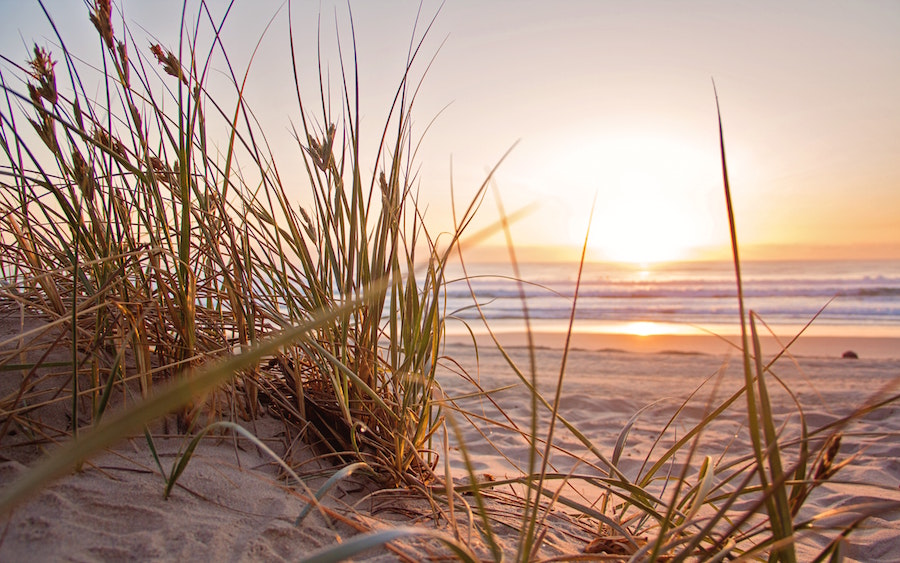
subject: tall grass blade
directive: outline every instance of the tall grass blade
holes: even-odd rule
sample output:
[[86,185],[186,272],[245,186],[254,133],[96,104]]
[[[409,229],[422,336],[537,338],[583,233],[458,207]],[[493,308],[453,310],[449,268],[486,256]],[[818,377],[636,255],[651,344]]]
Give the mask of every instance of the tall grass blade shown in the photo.
[[[744,296],[735,220],[727,168],[722,120],[717,93],[716,100],[721,164],[736,280],[739,309],[748,418],[748,427],[767,510],[776,540],[792,538],[790,507],[787,500],[786,477],[781,466],[776,433],[764,380],[764,368],[762,364],[761,351],[751,312],[749,321],[753,342],[753,355],[751,351],[744,302]],[[789,563],[796,561],[793,542],[788,542],[787,546],[772,553],[771,560]],[[754,379],[758,387],[760,406],[757,405],[757,392],[753,387]],[[751,365],[752,360],[756,365],[756,374],[754,375]],[[766,473],[766,465],[771,464],[770,475]]]
[[[366,462],[358,462],[343,467],[332,475],[314,494],[314,498],[319,501],[341,480],[346,478],[358,471],[366,469],[370,471],[372,470]],[[314,505],[309,503],[301,512],[295,520],[294,525],[299,526],[311,511]]]

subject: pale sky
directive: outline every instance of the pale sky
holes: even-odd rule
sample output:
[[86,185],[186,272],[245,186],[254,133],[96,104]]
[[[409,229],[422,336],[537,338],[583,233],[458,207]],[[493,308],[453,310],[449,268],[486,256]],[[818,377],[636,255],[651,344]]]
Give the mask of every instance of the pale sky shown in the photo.
[[[900,1],[735,2],[446,0],[413,74],[420,77],[430,57],[437,56],[424,81],[414,113],[417,135],[435,118],[418,153],[422,199],[433,231],[448,228],[450,172],[461,205],[505,151],[519,141],[495,178],[507,211],[536,202],[536,211],[512,227],[519,246],[581,244],[594,194],[598,197],[590,245],[593,258],[644,260],[697,257],[691,247],[724,249],[727,244],[712,78],[718,87],[740,240],[750,257],[900,256],[900,20]],[[286,8],[278,1],[237,0],[223,37],[233,64],[242,72],[270,17],[276,18],[251,69],[248,96],[285,172],[298,157],[287,128],[296,115],[288,48]],[[364,128],[378,134],[403,70],[418,1],[351,1],[358,42]],[[345,40],[349,39],[346,1],[299,2],[294,3],[294,28],[303,79],[311,97],[315,92],[316,21],[320,12],[326,52],[335,42],[335,18]],[[56,42],[35,4],[19,0],[0,0],[0,45],[5,56],[24,62],[34,41],[51,46]],[[181,2],[128,1],[119,3],[138,45],[150,45],[149,32],[175,51]],[[46,2],[73,50],[95,58],[99,48],[85,8],[78,2],[58,0]],[[478,225],[487,225],[496,217],[493,201],[488,201]],[[422,9],[425,22],[440,8],[440,2],[425,0]],[[327,61],[337,89],[338,60]],[[219,15],[225,2],[209,2]],[[189,18],[196,18],[196,3],[190,2]]]

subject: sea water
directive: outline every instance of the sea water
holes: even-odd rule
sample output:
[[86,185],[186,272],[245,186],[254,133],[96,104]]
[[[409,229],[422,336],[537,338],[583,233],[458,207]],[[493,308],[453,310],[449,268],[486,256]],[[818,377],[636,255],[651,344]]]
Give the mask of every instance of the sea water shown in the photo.
[[[585,263],[579,284],[577,263],[521,263],[518,278],[509,264],[469,264],[466,277],[460,267],[453,267],[446,290],[448,314],[478,331],[482,314],[494,330],[521,330],[526,316],[534,330],[565,331],[573,314],[575,331],[644,334],[685,334],[709,331],[719,334],[732,334],[739,330],[740,320],[734,265],[729,262],[682,262],[648,265]],[[753,261],[742,264],[743,293],[747,312],[752,311],[770,327],[794,331],[813,321],[817,334],[883,337],[900,337],[900,260],[890,261]],[[449,331],[467,330],[458,324],[448,323]]]

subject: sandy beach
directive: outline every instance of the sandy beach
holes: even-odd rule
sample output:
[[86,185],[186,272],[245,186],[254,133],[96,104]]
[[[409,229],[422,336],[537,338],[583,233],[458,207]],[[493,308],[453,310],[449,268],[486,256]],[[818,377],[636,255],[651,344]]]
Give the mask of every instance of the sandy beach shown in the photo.
[[[325,513],[314,512],[297,527],[293,521],[307,504],[307,494],[292,486],[275,464],[247,441],[222,438],[204,440],[169,499],[163,499],[164,481],[142,437],[135,437],[94,459],[79,472],[68,475],[2,519],[0,560],[119,561],[123,560],[294,561],[367,530],[403,525],[449,529],[446,519],[438,518],[427,502],[406,490],[377,491],[365,477],[355,476],[343,481],[324,498]],[[605,457],[610,457],[621,432],[638,411],[618,465],[629,478],[637,478],[646,467],[708,412],[742,385],[740,358],[705,348],[673,350],[670,339],[646,336],[643,351],[628,350],[629,338],[622,337],[588,350],[586,341],[573,343],[560,396],[560,414],[577,427]],[[494,480],[516,477],[527,468],[528,442],[513,428],[528,429],[531,396],[497,350],[483,344],[477,349],[461,341],[449,342],[440,381],[448,398],[466,397],[456,402],[469,416],[453,412],[478,478]],[[771,369],[798,397],[811,430],[833,423],[863,404],[898,392],[900,363],[888,347],[854,360],[841,359],[837,351],[850,346],[867,352],[879,343],[818,342],[809,349],[829,353],[780,359]],[[889,405],[844,426],[838,462],[853,458],[835,480],[814,491],[800,516],[878,500],[900,500],[899,406]],[[702,434],[692,465],[708,454],[721,465],[750,451],[743,402],[739,400]],[[870,519],[846,541],[844,554],[851,561],[895,561],[900,547],[900,521],[895,514]],[[596,524],[572,518],[565,508],[550,520],[539,559],[580,554],[596,535]],[[556,425],[551,470],[557,473],[599,474],[604,464],[568,431]],[[552,402],[563,356],[557,340],[541,335],[535,356],[538,388]],[[497,527],[503,549],[514,552],[517,533],[517,489],[500,485],[486,495],[508,526]],[[419,560],[443,551],[433,540],[408,540],[366,552],[357,559],[374,561]],[[773,407],[787,437],[797,432],[797,408],[773,380]],[[247,425],[280,455],[289,445],[280,422],[267,418]],[[8,484],[37,460],[13,449],[4,449],[0,482]],[[805,561],[828,543],[829,530],[809,530],[798,535],[800,559]],[[183,437],[161,437],[154,441],[167,472],[186,442]],[[530,378],[529,355],[517,337],[506,343],[514,360]],[[458,442],[450,441],[450,463],[454,479],[467,479]],[[315,468],[302,465],[302,451],[291,457],[314,489],[325,480]],[[599,491],[567,486],[562,494],[588,504],[596,502]],[[474,381],[484,390],[503,388],[488,398],[471,396]],[[687,453],[676,455],[670,471],[680,471]],[[545,436],[549,418],[542,416],[538,434]],[[476,539],[472,545],[484,555],[488,554]],[[464,521],[468,518],[458,510],[454,517]]]
[[[532,341],[537,347],[562,349],[568,337],[571,349],[582,351],[611,351],[653,353],[663,353],[667,352],[724,356],[736,354],[740,349],[741,337],[737,334],[719,336],[704,334],[657,334],[645,336],[633,334],[599,333],[580,332],[568,336],[563,332],[556,332],[535,330],[532,334]],[[812,336],[802,335],[789,347],[790,355],[802,357],[839,358],[846,352],[853,351],[861,358],[900,361],[900,337],[884,336]],[[778,336],[760,335],[764,355],[770,357],[778,353],[794,338],[794,333],[786,333]],[[498,340],[505,346],[525,347],[530,341],[522,331],[495,332]],[[473,339],[470,335],[455,334],[447,338],[449,343],[464,345],[472,343]],[[492,339],[486,334],[478,334],[473,341],[489,347]]]
[[900,561],[900,172],[897,166],[900,2],[795,5],[730,3],[519,2],[187,2],[6,2],[0,43],[6,103],[0,113],[0,561],[394,562],[732,561],[896,563]]

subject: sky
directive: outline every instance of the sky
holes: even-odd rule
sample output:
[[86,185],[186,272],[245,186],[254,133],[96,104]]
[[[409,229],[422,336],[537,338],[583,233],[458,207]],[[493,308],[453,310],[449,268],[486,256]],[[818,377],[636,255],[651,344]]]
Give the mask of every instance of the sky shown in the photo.
[[[900,33],[900,1],[641,1],[423,0],[417,29],[418,0],[350,1],[357,43],[365,147],[372,153],[403,72],[410,42],[437,13],[410,75],[421,84],[413,112],[413,135],[422,140],[416,158],[419,199],[432,232],[450,230],[451,183],[456,206],[465,206],[491,170],[511,148],[493,178],[496,189],[485,201],[476,228],[497,221],[496,192],[507,212],[530,210],[510,227],[519,251],[536,258],[572,257],[588,237],[588,258],[639,262],[726,257],[729,242],[720,160],[714,83],[720,103],[739,242],[746,258],[900,258]],[[258,42],[246,92],[283,173],[301,201],[305,191],[289,126],[298,119],[289,54],[287,6],[276,0],[237,0],[222,35],[233,66],[243,73]],[[303,93],[313,98],[317,88],[316,50],[320,34],[332,88],[338,88],[337,36],[349,53],[349,15],[346,1],[294,1],[293,26]],[[140,47],[158,41],[176,50],[181,2],[118,1],[114,24],[120,28],[123,16]],[[0,46],[7,57],[24,61],[34,40],[52,48],[56,41],[35,2],[0,0]],[[49,0],[45,2],[72,50],[96,56],[97,37],[80,2]],[[496,238],[469,251],[475,257],[493,257]],[[210,2],[212,12],[221,16],[225,2]],[[189,3],[188,19],[196,19],[196,3]]]

